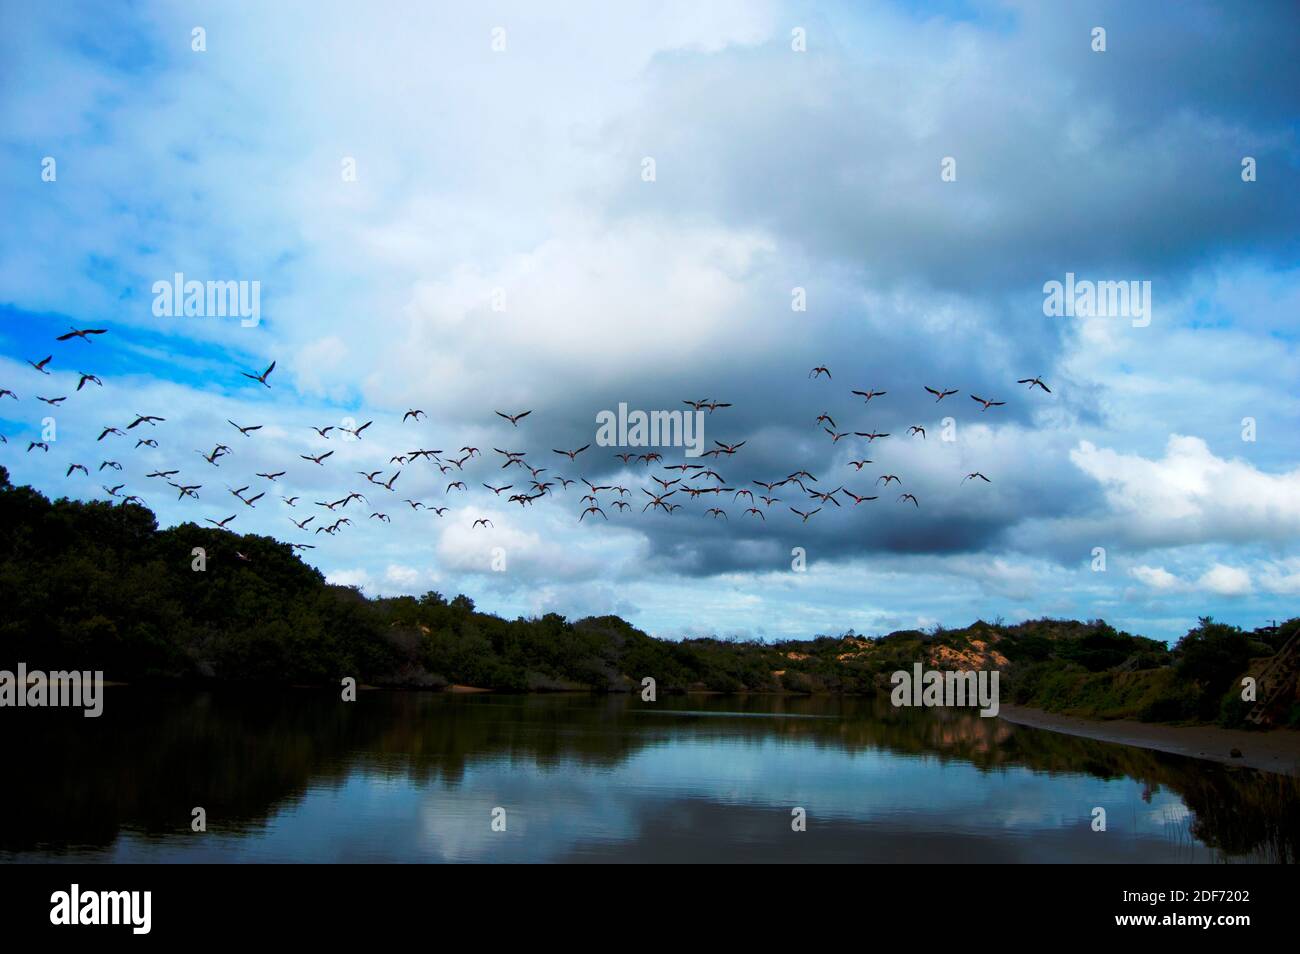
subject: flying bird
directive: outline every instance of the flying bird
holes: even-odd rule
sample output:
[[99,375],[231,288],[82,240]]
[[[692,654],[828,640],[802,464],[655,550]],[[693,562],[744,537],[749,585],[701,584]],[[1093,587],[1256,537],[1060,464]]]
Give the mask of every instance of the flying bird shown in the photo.
[[276,367],[276,363],[274,360],[266,369],[266,370],[259,375],[247,372],[240,372],[243,376],[259,382],[269,389],[270,385],[267,381],[268,377]]
[[791,511],[802,518],[802,522],[806,523],[810,518],[820,511],[821,507],[810,512],[805,513],[790,506]]
[[590,443],[572,451],[553,449],[554,452],[568,457],[571,461],[575,460],[577,455],[590,447]]
[[973,400],[983,405],[982,411],[986,411],[993,406],[1002,406],[1006,403],[1003,401],[994,401],[981,398],[972,394],[971,396]]
[[402,416],[402,421],[404,424],[406,420],[411,419],[418,421],[423,417],[427,417],[427,414],[421,409],[410,409]]
[[946,397],[959,393],[959,391],[955,389],[947,390],[937,390],[928,386],[924,386],[924,389],[928,392],[936,396],[936,403]]
[[1031,377],[1033,378],[1020,379],[1016,382],[1022,384],[1028,384],[1030,392],[1036,386],[1048,393],[1051,393],[1051,389],[1041,380],[1041,377]]
[[494,412],[499,416],[509,421],[513,426],[517,427],[518,421],[532,413],[530,409],[513,415],[498,411]]
[[343,427],[338,428],[341,430],[352,435],[356,439],[361,439],[361,432],[370,427],[373,423],[373,421],[367,421],[366,423],[354,429]]
[[304,455],[299,455],[301,459],[307,460],[319,465],[323,466],[323,460],[334,454],[333,450],[316,456]]
[[70,331],[55,338],[59,341],[66,341],[75,337],[90,343],[89,335],[99,335],[107,333],[107,329],[78,329],[74,328]]
[[808,377],[811,378],[818,378],[824,373],[829,380],[833,377],[827,367],[823,366],[817,366],[810,371]]
[[205,518],[207,522],[211,523],[220,529],[226,529],[226,525],[235,519],[237,515],[231,515],[223,520],[217,521],[210,518]]
[[49,375],[51,373],[46,369],[46,365],[52,360],[52,355],[50,355],[38,362],[27,361],[27,363],[43,374]]
[[910,493],[904,493],[899,496],[898,501],[909,500],[919,509],[919,503],[914,495]]
[[228,419],[228,422],[237,429],[245,436],[251,436],[249,432],[261,429],[264,425],[241,426]]
[[986,476],[979,472],[972,472],[964,476],[961,483],[963,483],[967,480],[979,479],[991,483],[991,481]]
[[101,387],[103,386],[102,380],[97,376],[93,374],[83,372],[79,372],[80,378],[75,391],[80,391],[87,382],[91,382]]

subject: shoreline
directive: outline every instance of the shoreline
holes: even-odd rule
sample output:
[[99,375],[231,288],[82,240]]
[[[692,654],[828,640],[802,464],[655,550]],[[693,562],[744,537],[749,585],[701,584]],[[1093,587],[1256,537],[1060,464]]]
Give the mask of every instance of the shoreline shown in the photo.
[[[1245,767],[1300,778],[1300,732],[1285,727],[1263,731],[1249,731],[1208,725],[1178,726],[1129,720],[1100,720],[1064,715],[1027,707],[1003,705],[998,717],[1012,724],[1107,742],[1122,744],[1235,766]],[[1241,758],[1233,758],[1230,753],[1235,748],[1241,752]]]

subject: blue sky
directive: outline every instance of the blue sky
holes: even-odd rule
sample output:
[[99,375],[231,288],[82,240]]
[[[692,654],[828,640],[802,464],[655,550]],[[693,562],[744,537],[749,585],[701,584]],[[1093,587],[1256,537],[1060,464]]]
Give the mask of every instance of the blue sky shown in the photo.
[[[594,4],[138,4],[126,8],[5,1],[0,6],[0,161],[8,226],[0,235],[0,384],[20,397],[0,400],[0,464],[48,494],[103,499],[102,485],[124,482],[169,523],[240,514],[232,528],[317,544],[307,557],[331,578],[375,593],[462,591],[503,615],[618,613],[657,635],[799,636],[1042,616],[1102,617],[1140,634],[1175,638],[1204,613],[1248,625],[1292,616],[1300,584],[1300,408],[1296,343],[1300,18],[1291,4],[1145,6],[1124,3]],[[534,467],[639,491],[664,471],[624,465],[597,446],[571,464],[550,450],[592,442],[599,410],[672,408],[702,396],[733,403],[707,419],[706,437],[747,446],[713,463],[736,488],[807,468],[825,485],[881,498],[798,521],[791,484],[761,521],[726,499],[727,521],[706,517],[707,497],[670,516],[631,510],[583,520],[576,486],[523,510],[481,488],[509,481],[490,458],[449,477],[427,462],[407,463],[392,495],[357,476],[414,447],[524,448]],[[260,282],[262,321],[153,315],[151,286],[179,271],[192,279]],[[1045,317],[1042,285],[1065,277],[1151,282],[1153,320]],[[306,537],[288,523],[355,489],[394,519]],[[138,413],[163,414],[156,450],[94,437]],[[200,501],[180,501],[144,473],[162,466],[205,484]],[[828,411],[845,431],[887,430],[857,473],[865,441],[832,441],[814,421]],[[225,492],[282,468],[290,473],[251,511]],[[373,420],[361,442],[322,441],[309,427]],[[49,454],[24,452],[49,416],[58,429]],[[94,343],[52,341],[70,326],[111,329]],[[895,472],[922,507],[872,486]],[[196,455],[220,440],[236,451],[215,470]],[[270,391],[240,376],[278,361]],[[78,370],[100,374],[105,386],[74,393]],[[516,431],[492,412],[535,409]],[[1027,391],[1015,380],[1041,373],[1053,392]],[[441,517],[408,508],[404,498],[451,508]],[[962,391],[936,407],[923,384]],[[124,465],[111,482],[94,470],[106,458]],[[25,364],[53,353],[49,378]],[[982,413],[969,393],[1007,401]],[[321,469],[297,455],[336,451]],[[225,421],[265,425],[245,439]],[[791,310],[793,288],[806,289],[807,311]],[[888,390],[865,406],[851,388]],[[1106,52],[1092,50],[1093,28],[1106,29]],[[1242,181],[1242,158],[1255,159],[1256,181]],[[807,552],[807,570],[791,570],[793,548]],[[273,490],[306,498],[289,510]],[[71,394],[57,409],[35,398]],[[401,423],[412,406],[429,420]],[[822,363],[834,380],[807,378]],[[976,469],[993,483],[961,482]]]

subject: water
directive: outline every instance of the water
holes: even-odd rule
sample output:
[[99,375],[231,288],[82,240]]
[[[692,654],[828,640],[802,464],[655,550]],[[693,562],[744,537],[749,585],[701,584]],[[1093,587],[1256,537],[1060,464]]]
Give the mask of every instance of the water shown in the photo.
[[[1165,862],[1294,861],[1300,840],[1300,786],[1295,779],[1051,733],[966,714],[891,709],[872,700],[765,696],[688,696],[643,703],[637,697],[570,695],[500,696],[363,691],[355,704],[314,690],[183,692],[121,687],[108,689],[103,717],[92,721],[70,711],[9,709],[0,713],[0,734],[7,770],[0,800],[0,861],[200,862],[671,861]],[[208,832],[191,832],[191,810],[206,809]],[[1093,807],[1106,808],[1107,831],[1092,831]],[[792,831],[792,808],[807,812],[807,831]],[[492,831],[492,813],[504,807],[506,831]]]

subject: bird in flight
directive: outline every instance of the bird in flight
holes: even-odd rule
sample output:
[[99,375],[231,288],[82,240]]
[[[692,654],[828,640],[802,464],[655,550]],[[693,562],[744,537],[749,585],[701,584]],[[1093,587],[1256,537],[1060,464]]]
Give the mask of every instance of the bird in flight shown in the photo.
[[279,477],[284,476],[286,472],[282,471],[281,472],[263,473],[257,473],[256,476],[264,478],[274,482]]
[[891,436],[888,432],[884,433],[870,432],[854,432],[855,436],[866,438],[870,443],[876,439]]
[[99,335],[107,333],[107,329],[78,329],[74,328],[66,333],[55,338],[59,341],[66,341],[75,337],[80,339],[89,343],[89,335]]
[[876,484],[878,485],[882,480],[887,487],[892,482],[897,482],[901,484],[901,479],[895,475],[891,474],[886,474],[878,478]]
[[51,373],[46,369],[46,365],[52,360],[52,355],[50,355],[38,362],[27,361],[27,363],[43,374],[49,375]]
[[475,528],[481,525],[486,528],[491,528],[494,526],[491,520],[487,518],[478,518],[472,523],[472,528]]
[[359,440],[361,436],[361,432],[370,427],[373,421],[367,421],[366,423],[354,429],[344,427],[340,427],[339,429],[350,434],[355,438]]
[[1028,384],[1030,392],[1036,386],[1048,393],[1051,393],[1051,389],[1040,379],[1042,378],[1037,376],[1032,378],[1020,379],[1016,383],[1024,384]]
[[513,485],[505,485],[500,487],[496,487],[485,483],[481,485],[494,492],[495,495],[499,496],[503,491],[511,489]]
[[959,391],[955,389],[943,390],[937,390],[926,385],[924,389],[928,392],[936,396],[936,403],[946,397],[959,393]]
[[300,522],[291,519],[291,522],[301,530],[305,530],[307,524],[311,522],[316,518],[313,514]]
[[908,428],[908,434],[914,436],[918,434],[925,440],[926,432],[924,426],[914,425]]
[[106,460],[101,462],[97,470],[101,472],[106,466],[117,471],[122,471],[122,465],[118,462],[110,460]]
[[580,523],[588,513],[598,513],[607,520],[609,519],[602,509],[594,504],[585,509],[580,516]]
[[36,442],[34,441],[29,443],[27,450],[28,454],[35,448],[40,447],[44,452],[48,453],[49,447],[47,443],[43,442]]
[[402,416],[402,422],[404,423],[409,419],[413,419],[418,422],[422,417],[427,417],[427,414],[421,409],[410,409]]
[[869,459],[864,459],[862,460],[848,461],[848,466],[854,466],[857,471],[861,471],[864,466],[874,462]]
[[79,470],[88,477],[88,470],[84,465],[75,463],[68,466],[65,477],[69,476],[75,470]]
[[751,507],[744,511],[744,515],[753,514],[757,516],[765,521],[765,515],[762,511],[755,507]]
[[152,415],[142,415],[137,412],[136,418],[132,423],[127,426],[127,429],[132,429],[142,423],[147,423],[152,426],[156,426],[156,422],[165,422],[166,418]]
[[513,415],[498,411],[494,412],[499,416],[509,421],[513,426],[517,427],[518,421],[532,413],[530,409]]
[[231,515],[223,520],[217,521],[210,518],[205,518],[207,522],[211,523],[220,529],[226,529],[226,525],[235,519],[237,515]]
[[147,446],[151,448],[158,448],[158,442],[153,439],[139,439],[134,447],[138,448],[141,446]]
[[919,503],[914,495],[910,493],[904,493],[899,496],[898,501],[909,500],[919,509]]
[[842,490],[845,494],[854,500],[856,506],[864,502],[878,499],[878,496],[859,496],[847,490]]
[[175,475],[179,473],[178,469],[168,471],[158,471],[152,472],[146,475],[147,478],[161,477],[165,479]]
[[8,396],[15,400],[18,400],[16,393],[11,390],[7,389],[0,389],[0,398],[3,398],[4,396]]
[[82,372],[78,372],[81,377],[75,390],[80,391],[87,382],[91,382],[101,387],[103,386],[102,380],[97,376],[93,374]]
[[722,453],[729,455],[735,454],[737,450],[744,445],[748,441],[742,441],[733,445],[726,444],[715,440],[714,443],[720,448]]
[[590,443],[572,451],[553,449],[554,452],[568,457],[571,461],[575,460],[577,455],[590,447]]
[[102,441],[107,435],[112,434],[119,436],[124,436],[124,432],[117,428],[112,426],[103,428],[97,440],[98,441]]
[[323,466],[323,460],[334,454],[333,450],[316,456],[304,455],[299,455],[301,459],[307,460],[319,465]]
[[994,401],[981,398],[972,394],[971,396],[973,400],[983,405],[982,411],[986,411],[993,406],[1002,406],[1006,403],[1003,401]]
[[851,392],[856,395],[863,396],[866,402],[869,402],[872,398],[885,395],[887,392],[883,390],[877,391],[873,389],[866,390],[868,391],[854,390]]
[[677,491],[671,491],[657,496],[645,488],[642,488],[644,493],[651,497],[651,501],[643,508],[643,513],[647,510],[653,507],[661,507],[667,512],[672,513],[665,502],[667,497],[673,495]]
[[334,429],[334,426],[327,426],[323,428],[312,426],[312,429],[318,433],[318,435],[325,439],[329,440],[328,432]]
[[813,509],[811,512],[805,513],[796,509],[797,508],[790,507],[791,511],[802,518],[804,524],[822,508]]
[[36,399],[53,406],[57,406],[67,399],[66,396],[63,396],[55,398],[50,398],[42,397],[38,395]]
[[833,377],[827,367],[823,366],[817,366],[810,370],[808,377],[811,378],[819,378],[821,374],[825,374],[829,380]]
[[979,479],[991,483],[991,481],[986,476],[979,472],[972,472],[963,477],[962,484],[967,480]]
[[241,372],[242,375],[251,379],[259,382],[269,389],[270,385],[267,381],[268,377],[276,367],[276,363],[274,360],[266,369],[266,370],[259,375],[248,372]]
[[228,419],[228,423],[235,427],[245,436],[251,436],[249,432],[261,429],[264,425],[241,426]]

